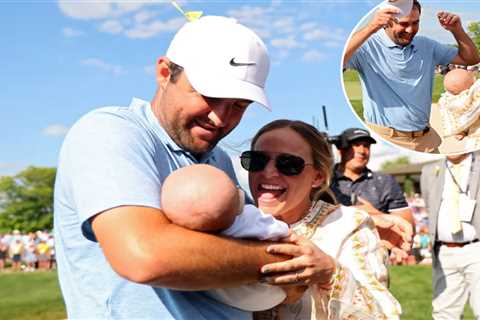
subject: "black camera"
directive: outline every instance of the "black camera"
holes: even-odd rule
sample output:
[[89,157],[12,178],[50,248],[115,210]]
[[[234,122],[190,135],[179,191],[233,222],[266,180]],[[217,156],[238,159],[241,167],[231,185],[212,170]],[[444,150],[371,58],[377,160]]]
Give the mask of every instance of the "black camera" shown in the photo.
[[344,135],[340,134],[340,135],[329,136],[327,137],[327,141],[331,144],[335,145],[337,149],[344,149],[349,147],[349,144]]

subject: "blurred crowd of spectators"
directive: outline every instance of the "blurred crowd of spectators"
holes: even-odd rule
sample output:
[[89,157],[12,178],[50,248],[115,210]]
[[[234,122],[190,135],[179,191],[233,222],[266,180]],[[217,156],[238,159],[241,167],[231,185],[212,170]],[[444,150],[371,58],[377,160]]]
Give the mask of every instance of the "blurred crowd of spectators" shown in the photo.
[[23,234],[17,229],[10,233],[0,234],[0,271],[7,269],[29,272],[39,269],[47,270],[55,267],[55,248],[53,235],[48,231],[39,231]]
[[480,70],[480,64],[469,66],[457,65],[451,64],[447,64],[449,65],[439,65],[435,68],[435,72],[440,74],[444,75],[450,71],[456,69],[461,68],[459,69],[464,69],[469,71],[476,72]]

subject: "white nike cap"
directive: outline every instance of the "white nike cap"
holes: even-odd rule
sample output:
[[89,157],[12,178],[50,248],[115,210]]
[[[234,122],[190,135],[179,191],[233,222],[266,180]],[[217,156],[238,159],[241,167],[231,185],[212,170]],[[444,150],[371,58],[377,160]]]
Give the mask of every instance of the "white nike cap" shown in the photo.
[[379,9],[390,8],[395,8],[399,10],[400,12],[394,16],[397,18],[401,18],[405,16],[409,15],[413,7],[413,0],[386,0],[379,5]]
[[219,98],[230,98],[251,100],[261,104],[270,110],[268,100],[264,91],[265,83],[269,70],[269,59],[266,47],[262,40],[250,29],[238,23],[235,19],[217,16],[205,16],[191,22],[187,22],[176,34],[171,42],[166,55],[172,62],[184,68],[187,77],[194,89],[204,96]]

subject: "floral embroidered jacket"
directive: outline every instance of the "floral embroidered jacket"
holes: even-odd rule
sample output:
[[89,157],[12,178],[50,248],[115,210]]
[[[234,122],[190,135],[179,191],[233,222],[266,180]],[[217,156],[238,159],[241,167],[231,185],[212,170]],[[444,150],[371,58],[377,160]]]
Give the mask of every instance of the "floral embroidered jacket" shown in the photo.
[[387,253],[381,242],[373,221],[367,213],[352,207],[334,206],[319,200],[303,219],[291,226],[296,233],[306,236],[325,252],[336,259],[338,265],[330,290],[325,290],[315,285],[310,287],[299,302],[289,305],[281,305],[272,313],[273,319],[299,320],[322,319],[357,319],[361,320],[376,319],[399,319],[401,312],[401,306],[395,298],[388,290],[386,286],[387,276],[386,261]]

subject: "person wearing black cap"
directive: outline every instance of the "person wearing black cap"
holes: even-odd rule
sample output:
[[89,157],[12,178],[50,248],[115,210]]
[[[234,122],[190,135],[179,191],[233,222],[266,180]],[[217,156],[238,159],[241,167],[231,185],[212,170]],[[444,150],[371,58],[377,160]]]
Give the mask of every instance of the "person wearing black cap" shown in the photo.
[[398,216],[406,220],[413,225],[414,223],[413,216],[407,202],[399,185],[392,176],[371,171],[367,166],[370,156],[370,145],[377,143],[367,130],[358,128],[350,128],[343,131],[334,142],[340,154],[340,163],[335,164],[331,187],[339,203],[347,206],[356,205],[360,206],[371,215],[385,214],[390,214]]

